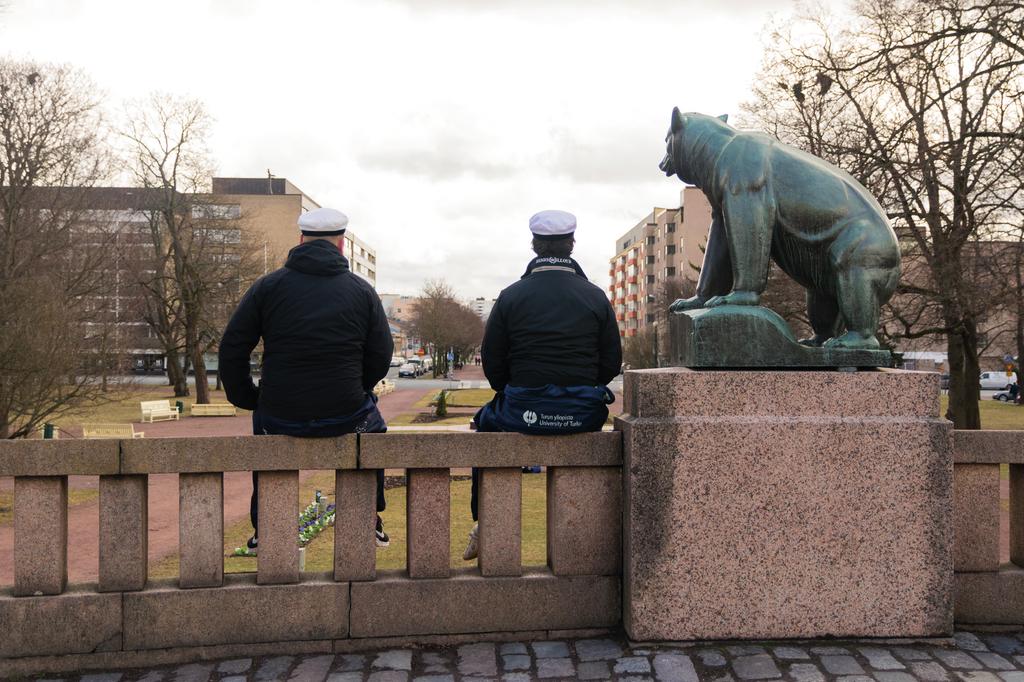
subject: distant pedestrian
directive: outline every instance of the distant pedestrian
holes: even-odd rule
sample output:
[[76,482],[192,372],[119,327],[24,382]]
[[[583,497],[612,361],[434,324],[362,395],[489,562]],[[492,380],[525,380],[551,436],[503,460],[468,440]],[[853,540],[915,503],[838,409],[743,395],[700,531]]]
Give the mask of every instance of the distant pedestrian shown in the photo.
[[[488,318],[481,353],[484,373],[496,394],[473,418],[478,431],[512,431],[533,434],[567,434],[602,430],[614,397],[606,386],[620,371],[622,358],[620,336],[613,310],[603,290],[590,282],[571,255],[575,243],[576,217],[564,211],[541,211],[530,219],[534,257],[519,280],[501,292]],[[478,520],[479,470],[472,470],[471,510],[474,522]],[[474,524],[463,559],[478,557],[479,525]]]
[[[219,367],[229,402],[241,408],[253,411],[253,432],[257,435],[287,435],[299,437],[333,437],[351,433],[380,433],[388,429],[377,407],[372,389],[388,372],[393,352],[393,339],[380,299],[370,284],[352,273],[339,247],[349,219],[339,211],[323,207],[303,214],[299,219],[301,243],[290,251],[284,267],[262,277],[246,292],[228,324],[219,346]],[[255,532],[247,544],[247,553],[255,555],[258,544],[258,474],[254,471],[250,518]],[[262,337],[264,346],[262,378],[258,388],[250,377],[250,355]],[[377,470],[377,512],[385,510],[383,471]],[[376,539],[379,547],[390,544],[379,513],[376,522]]]

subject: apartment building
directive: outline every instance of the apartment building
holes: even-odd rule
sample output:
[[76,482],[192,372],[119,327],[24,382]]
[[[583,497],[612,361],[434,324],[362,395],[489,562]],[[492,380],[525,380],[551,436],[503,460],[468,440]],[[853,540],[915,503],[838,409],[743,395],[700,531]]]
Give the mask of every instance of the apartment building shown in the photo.
[[[212,181],[212,192],[225,217],[244,218],[248,227],[263,234],[266,245],[266,268],[268,272],[282,266],[289,250],[300,242],[296,223],[302,213],[322,206],[285,178],[269,177],[261,178],[216,177]],[[360,239],[350,228],[345,234],[342,249],[352,271],[376,287],[376,251]]]
[[486,322],[496,302],[496,299],[487,299],[483,297],[478,297],[469,302],[469,307],[485,322]]
[[609,275],[612,279],[609,290],[621,336],[630,337],[657,320],[657,294],[660,286],[668,279],[678,277],[695,281],[701,264],[711,218],[710,206],[702,192],[695,187],[687,187],[680,192],[680,206],[676,208],[656,207],[627,232],[616,240],[616,255],[610,259]]
[[415,306],[420,297],[396,294],[380,294],[381,301],[388,319],[400,322],[404,324],[411,322],[415,310]]

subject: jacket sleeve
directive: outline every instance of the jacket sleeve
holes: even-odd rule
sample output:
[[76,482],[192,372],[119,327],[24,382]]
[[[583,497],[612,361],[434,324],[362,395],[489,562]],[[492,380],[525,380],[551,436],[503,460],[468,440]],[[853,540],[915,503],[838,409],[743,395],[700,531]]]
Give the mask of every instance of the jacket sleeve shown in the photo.
[[228,323],[219,345],[218,358],[218,371],[229,402],[242,409],[255,410],[258,402],[258,389],[254,383],[250,374],[250,357],[262,334],[260,307],[260,291],[262,280],[258,280],[244,295]]
[[492,389],[496,391],[503,391],[508,382],[510,373],[508,355],[509,347],[506,327],[502,310],[502,299],[500,294],[488,318],[481,347],[481,356],[484,373],[489,382]]
[[385,311],[379,298],[375,292],[369,291],[370,311],[367,337],[364,349],[362,374],[363,378],[363,387],[367,392],[372,391],[376,384],[387,375],[393,355],[394,345]]
[[606,310],[600,334],[598,381],[600,385],[606,385],[621,372],[622,356],[621,339],[614,311],[609,302],[605,299],[604,306]]

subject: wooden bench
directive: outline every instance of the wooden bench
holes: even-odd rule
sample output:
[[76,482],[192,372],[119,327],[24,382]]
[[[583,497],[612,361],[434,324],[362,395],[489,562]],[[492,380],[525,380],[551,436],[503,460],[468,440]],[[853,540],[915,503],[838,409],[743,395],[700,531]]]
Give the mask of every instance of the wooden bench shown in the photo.
[[235,406],[227,403],[213,403],[209,404],[193,404],[190,409],[191,416],[199,417],[208,416],[236,416],[237,411]]
[[154,401],[144,401],[140,402],[142,414],[142,422],[153,422],[156,420],[177,420],[181,418],[175,406],[172,406],[170,400],[156,400]]
[[88,439],[105,439],[112,438],[121,439],[144,438],[144,432],[135,432],[133,424],[88,424],[83,426],[83,438]]

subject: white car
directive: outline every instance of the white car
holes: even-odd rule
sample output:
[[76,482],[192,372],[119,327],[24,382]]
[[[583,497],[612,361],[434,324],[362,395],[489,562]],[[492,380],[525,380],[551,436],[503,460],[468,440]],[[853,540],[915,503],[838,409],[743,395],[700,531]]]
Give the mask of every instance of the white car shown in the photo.
[[393,356],[390,363],[390,367],[399,367],[406,362],[405,358],[398,356]]
[[399,366],[398,375],[400,378],[405,377],[416,378],[419,372],[417,365],[410,363],[406,363]]
[[983,372],[980,376],[980,388],[984,390],[1009,390],[1009,386],[1014,383],[1014,377],[1007,375],[1005,371],[1001,372]]

